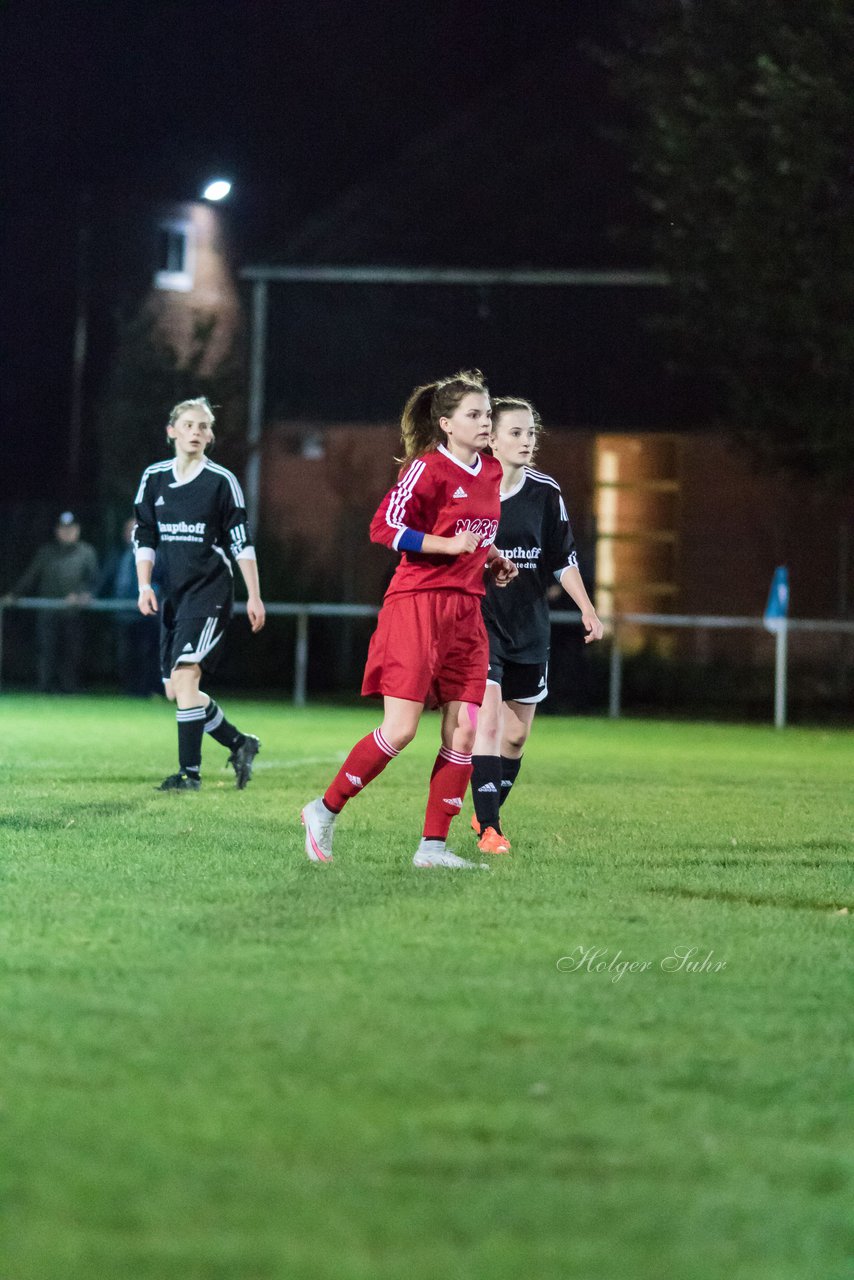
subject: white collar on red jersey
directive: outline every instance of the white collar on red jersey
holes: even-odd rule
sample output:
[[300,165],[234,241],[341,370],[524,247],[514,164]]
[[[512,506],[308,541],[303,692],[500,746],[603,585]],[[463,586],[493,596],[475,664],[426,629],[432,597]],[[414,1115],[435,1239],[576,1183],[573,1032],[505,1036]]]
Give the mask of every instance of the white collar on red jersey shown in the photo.
[[471,476],[475,476],[479,474],[482,467],[482,457],[480,453],[477,453],[475,460],[472,464],[466,464],[452,454],[444,445],[440,444],[437,449],[437,451],[453,462]]

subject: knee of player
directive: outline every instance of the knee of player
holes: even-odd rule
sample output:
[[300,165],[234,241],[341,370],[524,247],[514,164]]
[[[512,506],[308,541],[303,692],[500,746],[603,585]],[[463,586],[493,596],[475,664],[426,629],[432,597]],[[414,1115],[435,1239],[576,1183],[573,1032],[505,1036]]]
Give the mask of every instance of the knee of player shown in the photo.
[[383,725],[382,730],[383,736],[392,748],[397,752],[401,751],[412,742],[416,732],[417,726],[412,728],[408,727],[397,727],[391,729]]
[[468,725],[459,725],[453,735],[453,749],[463,754],[471,755],[475,744],[476,736],[475,729]]
[[509,750],[509,753],[514,755],[521,752],[527,741],[530,731],[528,727],[514,729],[504,734],[503,746]]

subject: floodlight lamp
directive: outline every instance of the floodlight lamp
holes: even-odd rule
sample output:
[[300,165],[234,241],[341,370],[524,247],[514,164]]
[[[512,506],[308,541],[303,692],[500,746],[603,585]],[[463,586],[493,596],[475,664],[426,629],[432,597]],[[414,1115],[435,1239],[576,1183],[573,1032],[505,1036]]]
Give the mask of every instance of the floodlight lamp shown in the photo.
[[203,199],[213,202],[217,202],[222,200],[229,195],[232,188],[231,182],[225,179],[213,179],[205,187],[203,194]]

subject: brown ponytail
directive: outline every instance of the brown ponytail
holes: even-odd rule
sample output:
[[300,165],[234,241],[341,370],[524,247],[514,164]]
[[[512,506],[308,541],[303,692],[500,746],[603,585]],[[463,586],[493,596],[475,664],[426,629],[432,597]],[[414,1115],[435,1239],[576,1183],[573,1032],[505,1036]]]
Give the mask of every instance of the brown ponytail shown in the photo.
[[463,398],[470,393],[489,395],[481,370],[474,369],[458,372],[450,377],[415,388],[405,404],[401,418],[401,437],[404,448],[403,457],[395,460],[405,465],[424,454],[433,451],[447,439],[438,422],[443,417],[451,417]]

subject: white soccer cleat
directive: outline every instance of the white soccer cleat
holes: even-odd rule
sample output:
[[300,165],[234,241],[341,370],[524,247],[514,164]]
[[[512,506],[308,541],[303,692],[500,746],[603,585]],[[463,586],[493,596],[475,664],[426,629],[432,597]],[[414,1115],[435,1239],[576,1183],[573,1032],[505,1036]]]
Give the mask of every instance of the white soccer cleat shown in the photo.
[[335,819],[337,815],[330,813],[319,797],[304,807],[301,813],[301,821],[305,829],[305,848],[307,856],[312,861],[325,863],[333,861],[332,848]]
[[413,858],[413,865],[420,868],[435,867],[443,867],[455,869],[490,869],[488,864],[471,862],[456,855],[445,847],[444,843],[422,839]]

